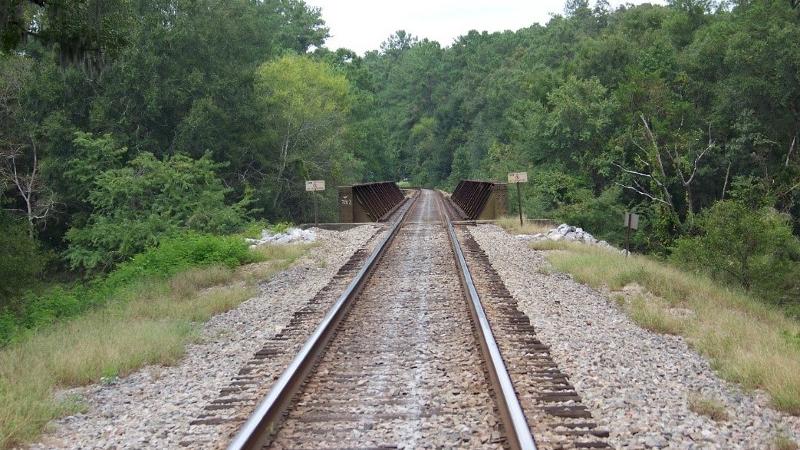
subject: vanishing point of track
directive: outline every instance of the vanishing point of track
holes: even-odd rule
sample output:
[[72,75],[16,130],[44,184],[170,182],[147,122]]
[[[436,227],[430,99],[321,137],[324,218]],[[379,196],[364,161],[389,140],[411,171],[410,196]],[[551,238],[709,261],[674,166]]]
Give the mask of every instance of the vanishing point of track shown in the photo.
[[[497,315],[501,339],[495,340],[479,295],[496,297],[505,287],[487,271],[488,263],[481,265],[474,241],[459,236],[449,219],[443,198],[436,192],[424,190],[399,209],[388,232],[264,398],[229,445],[228,449],[276,448],[536,448],[531,431],[540,429],[530,419],[535,416],[548,426],[544,448],[606,447],[603,433],[589,420],[577,394],[554,365],[542,343],[523,339],[522,352],[507,345],[521,342],[520,335],[533,333],[507,305],[490,310]],[[522,408],[546,412],[548,397],[557,402],[554,417],[533,413],[526,418]],[[517,381],[530,370],[539,387]],[[513,372],[507,370],[500,350],[512,356]],[[477,287],[467,263],[480,269]],[[465,252],[458,240],[470,243]]]

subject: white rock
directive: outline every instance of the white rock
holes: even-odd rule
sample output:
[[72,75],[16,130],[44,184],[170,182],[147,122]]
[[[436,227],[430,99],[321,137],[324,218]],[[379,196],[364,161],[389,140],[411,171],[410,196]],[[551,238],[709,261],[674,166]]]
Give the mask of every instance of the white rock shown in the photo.
[[251,247],[268,244],[281,245],[298,242],[314,242],[316,239],[316,234],[312,229],[304,230],[297,228],[291,228],[282,233],[273,234],[268,230],[262,230],[260,239],[252,239],[246,238],[245,241],[250,244],[252,244]]

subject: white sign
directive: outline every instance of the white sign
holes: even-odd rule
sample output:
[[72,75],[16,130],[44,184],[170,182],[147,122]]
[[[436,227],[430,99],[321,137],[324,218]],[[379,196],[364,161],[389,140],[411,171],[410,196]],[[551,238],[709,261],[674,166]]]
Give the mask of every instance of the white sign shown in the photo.
[[325,189],[325,181],[323,180],[310,180],[305,182],[305,190],[308,191],[324,191]]
[[629,227],[634,230],[638,229],[639,216],[638,214],[630,213],[626,213],[624,219],[624,225],[626,228]]
[[517,173],[509,173],[508,176],[508,182],[511,183],[523,183],[528,182],[527,172],[521,172]]

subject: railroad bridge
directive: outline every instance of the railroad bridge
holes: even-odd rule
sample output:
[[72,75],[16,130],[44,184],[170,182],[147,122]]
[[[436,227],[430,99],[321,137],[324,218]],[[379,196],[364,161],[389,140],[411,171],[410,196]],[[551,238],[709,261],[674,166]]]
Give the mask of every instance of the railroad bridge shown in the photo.
[[[265,448],[488,448],[537,449],[607,448],[608,432],[597,425],[575,389],[551,357],[549,349],[542,342],[467,227],[464,219],[474,220],[505,212],[505,184],[463,180],[452,195],[427,189],[402,190],[392,182],[361,184],[339,188],[341,220],[382,222],[372,240],[353,254],[326,286],[293,316],[288,325],[266,342],[192,424],[198,438],[184,443],[188,448],[227,446],[230,450]],[[207,436],[234,436],[230,443],[210,442]]]
[[[401,190],[395,182],[375,182],[345,186],[339,186],[338,191],[339,217],[341,223],[353,223],[382,222],[386,221],[413,190]],[[461,180],[451,195],[444,194],[454,216],[458,220],[491,220],[504,216],[507,212],[507,184],[489,181],[471,180]]]

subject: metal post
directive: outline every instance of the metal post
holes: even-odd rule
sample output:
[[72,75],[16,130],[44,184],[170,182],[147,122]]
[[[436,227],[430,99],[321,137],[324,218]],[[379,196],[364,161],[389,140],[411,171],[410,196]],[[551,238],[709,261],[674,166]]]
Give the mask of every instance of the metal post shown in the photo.
[[518,194],[518,203],[519,211],[520,227],[524,226],[523,225],[522,211],[521,200],[521,194],[520,183],[518,182],[516,183]]
[[631,221],[630,216],[627,220],[626,229],[626,240],[625,244],[626,252],[626,257],[628,257],[630,253],[629,246],[630,235],[631,227]]
[[314,220],[315,226],[318,226],[317,204],[317,196],[316,192],[312,192],[312,193],[314,200]]

